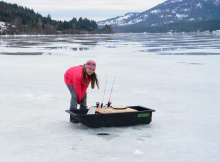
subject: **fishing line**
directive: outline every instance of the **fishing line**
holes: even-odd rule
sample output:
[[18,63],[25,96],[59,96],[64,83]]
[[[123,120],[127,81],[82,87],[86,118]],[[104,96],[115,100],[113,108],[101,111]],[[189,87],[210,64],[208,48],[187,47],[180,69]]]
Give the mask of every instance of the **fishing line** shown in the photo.
[[101,109],[103,107],[103,103],[105,94],[107,82],[107,75],[106,78],[105,85],[103,97],[101,105]]
[[112,87],[109,99],[108,106],[109,108],[111,104],[111,103],[110,99],[111,101],[111,96],[113,89],[113,88],[115,81],[116,77],[115,75],[114,80],[112,86]]

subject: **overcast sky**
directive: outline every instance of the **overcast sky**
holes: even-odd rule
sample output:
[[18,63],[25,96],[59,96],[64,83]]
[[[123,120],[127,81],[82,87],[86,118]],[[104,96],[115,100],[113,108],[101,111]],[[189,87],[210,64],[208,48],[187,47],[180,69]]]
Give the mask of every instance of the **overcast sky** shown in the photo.
[[59,20],[65,20],[70,21],[73,17],[78,18],[80,17],[85,18],[91,19],[96,21],[105,20],[109,18],[113,18],[118,16],[122,16],[127,13],[130,12],[142,12],[147,10],[157,5],[166,1],[167,0],[2,0],[5,2],[18,4],[20,6],[26,7],[32,9],[36,12],[37,12],[43,16],[48,16],[46,15],[50,14],[52,19]]

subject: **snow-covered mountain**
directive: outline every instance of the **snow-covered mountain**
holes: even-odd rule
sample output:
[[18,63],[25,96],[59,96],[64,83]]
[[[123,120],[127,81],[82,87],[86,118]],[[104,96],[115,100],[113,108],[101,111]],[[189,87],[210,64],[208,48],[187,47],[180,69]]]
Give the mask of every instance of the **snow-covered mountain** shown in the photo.
[[123,16],[119,16],[115,18],[108,19],[103,21],[99,21],[98,24],[100,26],[107,25],[105,24],[110,25],[113,27],[120,27],[133,25],[142,26],[160,26],[171,23],[183,21],[190,21],[207,20],[211,20],[220,19],[220,0],[168,0],[163,3],[156,6],[146,11],[139,13],[128,13]]

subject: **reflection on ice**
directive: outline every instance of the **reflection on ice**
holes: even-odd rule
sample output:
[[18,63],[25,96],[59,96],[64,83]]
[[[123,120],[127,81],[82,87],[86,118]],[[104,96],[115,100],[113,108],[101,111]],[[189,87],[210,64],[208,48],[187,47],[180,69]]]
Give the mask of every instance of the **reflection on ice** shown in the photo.
[[41,55],[44,53],[42,52],[3,52],[0,54],[5,55]]
[[184,62],[176,62],[179,63],[189,65],[189,64],[192,65],[205,65],[202,63],[198,63],[188,62],[190,63]]
[[28,49],[31,49],[32,53],[30,51],[29,54],[35,55],[40,53],[54,55],[61,54],[68,55],[72,54],[72,52],[93,50],[94,48],[102,50],[108,49],[115,48],[119,51],[130,53],[130,52],[143,53],[149,55],[220,55],[220,48],[219,46],[220,42],[219,35],[210,34],[204,33],[174,33],[154,34],[140,33],[138,34],[113,34],[87,35],[89,34],[81,35],[66,35],[38,36],[2,36],[0,39],[0,54],[15,53],[25,54]]

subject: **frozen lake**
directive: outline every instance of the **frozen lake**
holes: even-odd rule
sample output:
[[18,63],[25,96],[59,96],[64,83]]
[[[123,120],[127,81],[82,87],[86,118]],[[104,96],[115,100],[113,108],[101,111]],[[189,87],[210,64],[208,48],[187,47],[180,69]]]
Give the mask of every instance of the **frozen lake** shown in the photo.
[[[60,162],[81,161],[132,162],[136,161],[145,162],[187,162],[220,162],[220,107],[220,83],[220,35],[205,33],[191,33],[171,34],[123,34],[101,35],[74,35],[52,36],[0,36],[0,118],[0,162]],[[88,106],[93,106],[97,101],[102,102],[106,78],[107,78],[107,85],[104,102],[108,102],[113,81],[116,75],[114,87],[111,98],[112,104],[118,106],[139,105],[157,110],[153,114],[152,123],[148,125],[91,129],[81,124],[74,124],[69,122],[69,114],[64,111],[69,108],[70,94],[63,80],[63,75],[69,67],[83,64],[90,59],[97,61],[97,72],[100,83],[100,90],[88,88]],[[105,136],[96,135],[100,133],[109,133]]]

